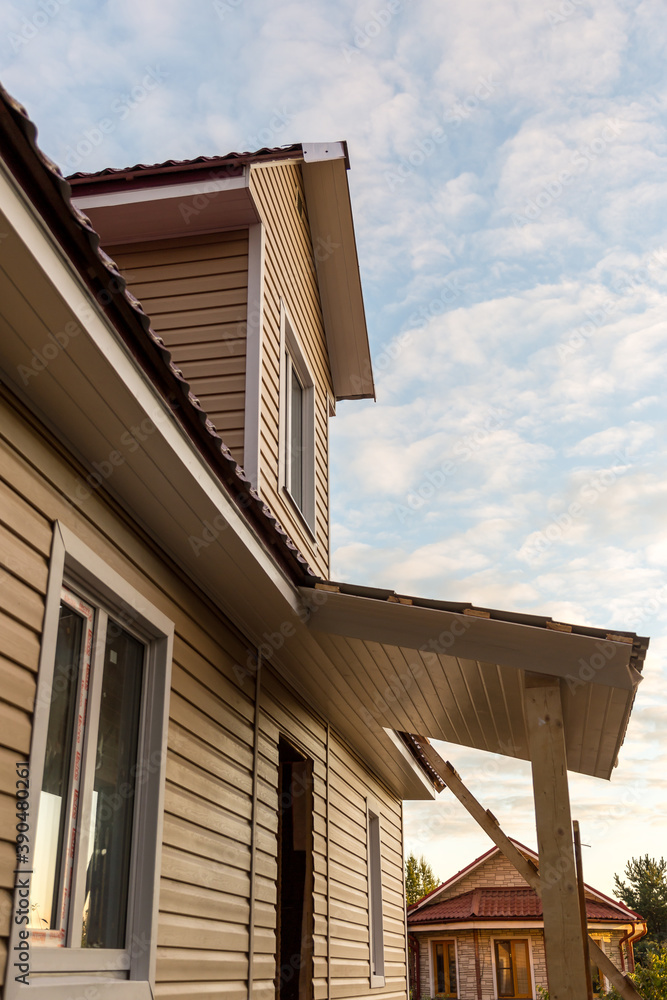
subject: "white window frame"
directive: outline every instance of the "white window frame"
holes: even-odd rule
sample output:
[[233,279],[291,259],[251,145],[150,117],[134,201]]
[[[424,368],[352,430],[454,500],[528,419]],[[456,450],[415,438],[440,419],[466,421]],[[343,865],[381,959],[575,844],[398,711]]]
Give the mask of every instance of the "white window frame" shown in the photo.
[[[107,949],[42,946],[30,943],[29,986],[17,982],[10,957],[5,988],[5,1000],[30,997],[34,1000],[70,1000],[94,987],[96,1000],[152,1000],[155,981],[156,946],[170,683],[174,624],[63,524],[55,522],[51,553],[30,754],[30,813],[31,847],[39,818],[39,793],[42,783],[61,596],[63,585],[119,621],[129,631],[138,633],[147,646],[142,702],[138,760],[148,761],[145,780],[137,782],[133,823],[133,847],[130,876],[126,949]],[[83,876],[82,833],[75,848],[75,862],[80,880]],[[18,944],[20,927],[12,918],[9,955]],[[91,779],[83,770],[82,786]]]
[[455,947],[456,979],[456,984],[457,998],[460,998],[460,984],[458,946],[458,938],[456,934],[450,932],[449,937],[444,930],[443,933],[427,938],[427,944],[429,956],[429,966],[431,997],[436,997],[435,980],[435,970],[433,958],[433,944],[440,942],[453,942]]
[[505,1000],[505,998],[498,998],[497,987],[498,989],[495,949],[495,944],[496,940],[526,940],[528,944],[529,969],[531,980],[530,985],[532,996],[535,997],[536,985],[532,951],[533,939],[527,928],[524,932],[522,928],[515,933],[499,933],[495,933],[490,939],[491,956],[493,983],[493,997],[497,1000]]
[[367,824],[367,858],[369,938],[370,988],[385,987],[385,968],[382,879],[382,845],[381,814],[379,804],[369,796],[366,800]]
[[[281,301],[280,365],[279,450],[279,485],[314,543],[316,535],[315,460],[315,380],[284,303]],[[289,436],[289,411],[291,368],[292,366],[303,388],[303,425],[302,430],[303,452],[303,504],[299,506],[290,489],[290,471],[287,455]]]

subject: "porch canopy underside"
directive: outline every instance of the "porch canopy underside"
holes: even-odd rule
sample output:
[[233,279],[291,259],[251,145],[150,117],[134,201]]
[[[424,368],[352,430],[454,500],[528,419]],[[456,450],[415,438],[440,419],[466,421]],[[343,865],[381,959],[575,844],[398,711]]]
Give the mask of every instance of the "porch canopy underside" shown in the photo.
[[563,625],[536,616],[508,614],[433,601],[420,601],[366,588],[327,584],[300,590],[305,605],[312,610],[308,626],[330,664],[361,701],[360,715],[370,729],[380,726],[521,759],[530,759],[523,701],[526,673],[560,677],[568,770],[609,779],[624,737],[648,641],[630,634]]

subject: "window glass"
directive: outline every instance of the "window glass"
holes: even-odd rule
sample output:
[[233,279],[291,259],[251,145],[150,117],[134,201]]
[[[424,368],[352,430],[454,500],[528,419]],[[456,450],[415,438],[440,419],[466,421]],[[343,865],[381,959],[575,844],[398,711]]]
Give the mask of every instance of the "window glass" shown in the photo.
[[436,942],[433,947],[434,953],[434,974],[436,997],[457,997],[455,945],[453,942]]
[[[600,996],[604,994],[604,978],[599,968],[591,960],[590,965],[590,971],[592,983],[593,996]],[[603,948],[602,938],[593,937],[593,940],[597,943],[600,948]]]
[[523,997],[530,995],[530,982],[527,944],[523,942],[514,942],[515,964],[516,988],[516,996]]
[[501,942],[496,942],[496,952],[498,987],[498,992],[500,997],[510,997],[514,996],[512,969],[511,946],[510,941],[503,941]]
[[132,830],[144,655],[144,645],[110,619],[107,630],[95,768],[94,786],[83,920],[82,945],[88,947],[119,948],[124,946],[131,856]]
[[528,941],[518,939],[516,940],[504,940],[495,942],[496,970],[498,996],[504,998],[526,998],[532,996],[530,971],[529,966]]
[[64,945],[68,901],[70,895],[71,871],[77,803],[80,782],[84,724],[85,720],[92,639],[93,609],[68,591],[63,590],[59,615],[42,787],[38,824],[32,862],[30,927],[44,943]]
[[[76,897],[75,887],[83,882],[83,902],[81,946],[93,948],[124,948],[132,858],[132,835],[145,651],[144,644],[104,614],[99,615],[97,644],[105,653],[91,668],[95,610],[64,587],[60,607],[46,741],[45,760],[33,862],[31,893],[31,926],[36,944],[63,945],[68,944],[69,902]],[[96,746],[86,743],[86,734],[91,722],[87,717],[88,693],[98,670],[102,670]],[[73,868],[82,823],[90,823],[87,858],[79,858],[79,877]]]
[[288,361],[290,373],[289,429],[288,444],[289,487],[292,497],[302,511],[304,502],[303,477],[304,444],[303,439],[303,418],[304,390],[288,355]]

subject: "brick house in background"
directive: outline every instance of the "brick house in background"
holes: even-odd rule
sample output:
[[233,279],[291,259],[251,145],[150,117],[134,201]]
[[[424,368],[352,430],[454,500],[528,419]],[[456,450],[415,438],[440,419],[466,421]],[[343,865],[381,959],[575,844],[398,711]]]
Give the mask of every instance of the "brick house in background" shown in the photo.
[[[535,998],[539,987],[547,987],[542,906],[539,897],[495,846],[443,883],[422,900],[408,907],[411,991],[414,999],[430,997],[455,997],[459,1000],[479,1000],[493,998]],[[621,971],[634,971],[633,943],[646,933],[646,925],[642,917],[617,900],[613,900],[587,885],[585,891],[589,933]],[[593,996],[602,995],[611,985],[592,963]],[[537,864],[538,855],[517,842],[512,841],[523,856]]]

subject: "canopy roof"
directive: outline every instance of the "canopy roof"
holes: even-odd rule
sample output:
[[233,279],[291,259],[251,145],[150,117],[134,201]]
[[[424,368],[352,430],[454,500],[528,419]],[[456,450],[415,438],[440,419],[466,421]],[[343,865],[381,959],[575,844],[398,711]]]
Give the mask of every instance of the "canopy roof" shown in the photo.
[[[368,726],[378,719],[384,727],[529,760],[523,693],[526,672],[560,677],[569,770],[609,778],[624,736],[648,641],[628,633],[608,633],[603,630],[561,624],[538,616],[511,614],[459,604],[431,601],[342,584],[326,584],[300,590],[305,604],[313,609],[309,625],[321,649],[354,688],[366,710]],[[326,602],[312,596],[324,589]]]

